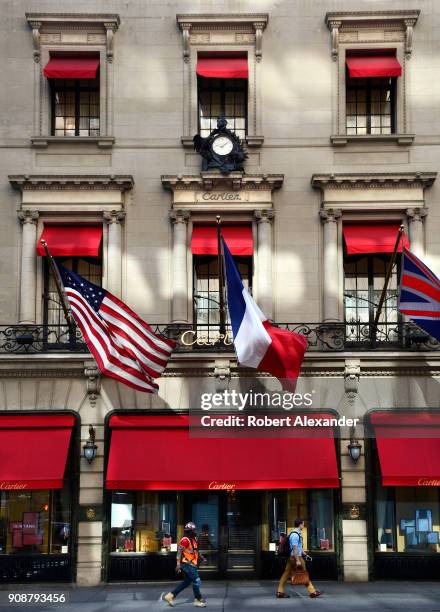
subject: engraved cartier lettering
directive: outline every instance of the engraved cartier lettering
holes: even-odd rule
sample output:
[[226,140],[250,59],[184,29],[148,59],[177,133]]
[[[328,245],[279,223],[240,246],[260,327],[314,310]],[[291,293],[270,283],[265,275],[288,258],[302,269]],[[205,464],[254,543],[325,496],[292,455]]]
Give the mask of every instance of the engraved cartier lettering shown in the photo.
[[238,193],[234,193],[226,192],[222,193],[204,192],[202,196],[203,200],[208,201],[240,201],[242,196]]

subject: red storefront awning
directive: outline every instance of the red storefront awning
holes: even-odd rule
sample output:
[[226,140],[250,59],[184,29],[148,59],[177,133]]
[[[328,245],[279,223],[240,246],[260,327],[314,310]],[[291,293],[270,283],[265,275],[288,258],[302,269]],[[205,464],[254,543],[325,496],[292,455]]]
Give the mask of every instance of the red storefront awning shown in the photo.
[[103,232],[101,225],[46,225],[37,244],[37,251],[38,255],[44,256],[45,252],[40,241],[44,239],[47,243],[50,253],[54,256],[88,256],[95,257],[99,255],[99,250]]
[[433,413],[421,411],[419,412],[376,412],[371,414],[370,419],[374,427],[382,476],[383,486],[440,486],[440,411]]
[[74,419],[73,415],[0,415],[0,490],[21,490],[62,488],[65,469],[71,435]]
[[[232,255],[243,256],[252,256],[253,252],[253,241],[252,228],[249,226],[222,226],[222,235],[225,240]],[[217,228],[213,226],[194,226],[192,233],[191,246],[192,253],[198,255],[218,255]]]
[[[384,253],[392,253],[394,248],[399,229],[399,224],[383,223],[374,223],[356,224],[348,223],[343,225],[343,233],[345,241],[347,253],[348,255],[359,254]],[[398,252],[402,252],[402,247],[409,248],[409,244],[407,236],[404,232],[402,238],[399,244]]]
[[224,55],[222,56],[216,55],[210,56],[199,56],[198,58],[196,72],[200,76],[211,78],[244,79],[248,79],[248,63],[247,56],[235,56]]
[[[260,437],[227,437],[219,438],[190,436],[188,416],[127,416],[115,415],[109,420],[112,433],[106,483],[107,489],[190,490],[304,488],[339,488],[339,482],[334,439],[332,428],[321,428],[318,439],[316,432],[306,432],[309,428],[305,427],[304,438]],[[321,414],[316,416],[331,418],[333,414]]]
[[100,62],[99,56],[95,55],[81,54],[75,55],[54,55],[50,57],[49,61],[44,68],[44,75],[48,78],[57,79],[95,79]]
[[387,77],[400,77],[402,73],[402,68],[397,58],[393,55],[371,55],[350,55],[346,57],[346,63],[348,67],[350,78]]

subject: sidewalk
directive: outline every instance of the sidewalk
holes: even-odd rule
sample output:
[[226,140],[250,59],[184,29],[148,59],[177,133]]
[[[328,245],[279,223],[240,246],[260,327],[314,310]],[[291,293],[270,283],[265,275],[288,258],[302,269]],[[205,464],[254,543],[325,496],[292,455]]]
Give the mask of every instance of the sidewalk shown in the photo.
[[[321,582],[316,586],[324,592],[322,597],[316,600],[310,600],[304,587],[296,587],[297,596],[290,586],[288,592],[293,596],[289,599],[278,600],[274,597],[276,581],[212,581],[202,584],[202,591],[208,602],[207,610],[214,612],[227,611],[235,612],[244,611],[252,612],[298,610],[329,612],[368,612],[372,611],[385,612],[397,610],[440,612],[440,582],[388,582],[354,583]],[[101,587],[86,588],[58,585],[23,586],[23,585],[0,586],[0,611],[13,610],[37,610],[41,612],[130,612],[140,611],[157,612],[173,609],[160,599],[161,594],[167,592],[170,586],[166,583],[149,584],[106,585]],[[7,595],[22,592],[46,593],[53,592],[68,594],[69,604],[19,604],[9,605]],[[188,589],[177,598],[175,610],[183,612],[196,609],[193,606],[192,590]]]

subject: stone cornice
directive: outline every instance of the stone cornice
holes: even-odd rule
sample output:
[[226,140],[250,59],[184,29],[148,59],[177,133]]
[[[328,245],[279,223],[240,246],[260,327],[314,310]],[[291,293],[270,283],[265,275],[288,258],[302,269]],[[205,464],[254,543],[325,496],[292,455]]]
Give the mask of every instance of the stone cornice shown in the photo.
[[348,173],[316,174],[312,175],[311,182],[312,187],[320,189],[337,188],[351,189],[372,188],[378,188],[421,187],[425,188],[431,186],[435,181],[437,174],[436,172],[398,172],[396,173]]
[[96,13],[26,13],[25,16],[28,23],[33,27],[33,24],[37,22],[43,26],[53,24],[97,24],[102,25],[105,29],[111,25],[116,31],[120,24],[120,18],[118,14]]
[[20,191],[29,190],[117,190],[123,192],[133,188],[134,184],[134,178],[130,175],[9,175],[9,182],[13,188]]
[[217,14],[202,13],[198,14],[177,14],[176,19],[179,27],[182,31],[189,26],[191,28],[204,28],[208,29],[227,28],[241,27],[246,25],[254,27],[254,24],[261,24],[260,28],[264,29],[268,22],[270,16],[266,13],[227,13]]
[[210,191],[214,189],[238,191],[241,190],[271,190],[279,189],[282,185],[284,181],[284,174],[258,174],[252,175],[239,172],[234,172],[226,176],[216,173],[206,172],[196,175],[161,175],[162,186],[173,191],[180,190],[197,190]]
[[416,23],[420,14],[420,10],[415,9],[413,10],[389,10],[367,11],[353,11],[331,12],[327,12],[325,16],[325,23],[331,30],[333,22],[341,22],[341,25],[348,24],[361,24],[366,22],[371,23],[396,22],[401,24],[403,29],[406,27],[405,20],[409,19],[414,20],[413,26]]

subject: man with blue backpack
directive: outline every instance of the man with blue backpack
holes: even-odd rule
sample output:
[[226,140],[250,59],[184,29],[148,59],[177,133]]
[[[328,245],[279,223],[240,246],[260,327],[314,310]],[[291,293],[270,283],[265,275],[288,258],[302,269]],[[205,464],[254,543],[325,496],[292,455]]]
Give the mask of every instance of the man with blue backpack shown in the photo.
[[283,574],[280,579],[276,596],[278,598],[288,598],[291,596],[285,593],[285,586],[290,576],[294,577],[297,572],[303,573],[305,577],[305,582],[300,582],[300,584],[305,584],[311,598],[316,598],[320,596],[321,592],[316,590],[314,586],[308,577],[304,557],[307,556],[303,550],[303,544],[302,531],[304,527],[304,520],[297,518],[294,523],[294,530],[282,541],[280,541],[279,554],[286,558],[286,566]]

